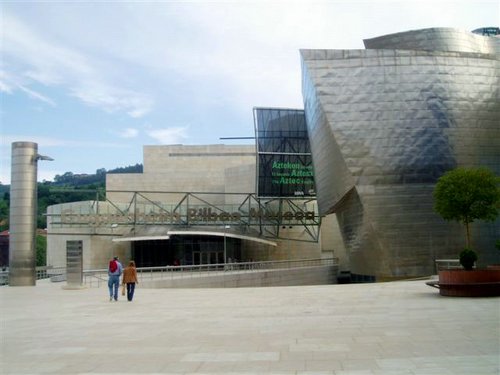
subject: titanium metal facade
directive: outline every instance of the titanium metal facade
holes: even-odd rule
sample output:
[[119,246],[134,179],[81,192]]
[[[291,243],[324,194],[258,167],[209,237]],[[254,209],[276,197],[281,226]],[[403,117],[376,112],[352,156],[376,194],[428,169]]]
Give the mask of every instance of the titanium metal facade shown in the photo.
[[[321,215],[336,212],[352,273],[382,277],[417,276],[434,272],[434,258],[455,258],[465,245],[463,229],[459,224],[446,222],[434,212],[432,193],[437,180],[445,171],[462,166],[470,167],[485,166],[500,175],[500,38],[493,36],[482,36],[455,29],[427,29],[401,33],[365,40],[366,50],[302,50],[303,95],[314,166],[318,204]],[[493,244],[500,236],[500,222],[492,223],[477,222],[473,224],[473,243],[483,263],[498,261],[499,255]]]

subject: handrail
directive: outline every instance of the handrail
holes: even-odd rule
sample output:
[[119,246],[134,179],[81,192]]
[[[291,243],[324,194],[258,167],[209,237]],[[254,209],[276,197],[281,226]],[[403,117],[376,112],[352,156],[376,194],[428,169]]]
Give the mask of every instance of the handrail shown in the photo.
[[[264,270],[274,270],[316,266],[338,265],[338,258],[320,258],[316,259],[310,259],[254,262],[223,263],[196,265],[163,266],[147,267],[141,267],[137,268],[139,282],[146,280],[155,280],[169,278],[190,278],[211,275],[211,276],[220,275],[229,272],[252,272]],[[93,270],[88,270],[84,271],[84,284],[90,286],[94,285],[93,281],[97,280],[97,288],[103,282],[107,282],[107,269],[97,269]]]
[[[41,266],[37,266],[35,270],[36,274],[36,280],[41,280],[49,278],[53,278],[62,277],[65,281],[66,271],[66,267]],[[5,268],[4,270],[0,270],[0,286],[4,285],[8,285],[9,277],[9,269]],[[64,281],[62,280],[56,280],[59,281]]]
[[[316,258],[308,259],[272,261],[240,262],[210,264],[169,266],[141,267],[137,268],[139,282],[145,280],[154,280],[166,278],[177,278],[196,277],[210,275],[218,275],[230,272],[252,272],[266,270],[275,270],[317,266],[338,265],[338,258]],[[107,284],[108,278],[108,273],[107,269],[90,269],[83,271],[83,284],[92,287],[100,287],[102,283]],[[36,268],[37,276],[37,280],[49,278],[53,281],[64,281],[66,278],[66,267],[60,267],[46,266]],[[8,285],[8,270],[0,271],[0,285]]]
[[452,269],[456,269],[463,268],[461,267],[459,259],[435,259],[435,263],[436,273],[440,271],[441,270]]
[[37,267],[36,268],[36,272],[37,280],[43,280],[41,279],[51,278],[59,276],[65,276],[66,274],[66,267],[41,266]]

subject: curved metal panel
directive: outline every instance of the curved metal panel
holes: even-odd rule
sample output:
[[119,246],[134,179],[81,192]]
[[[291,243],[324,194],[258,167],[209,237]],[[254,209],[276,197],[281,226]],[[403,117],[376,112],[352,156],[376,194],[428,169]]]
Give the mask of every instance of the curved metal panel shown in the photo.
[[[443,257],[455,257],[464,245],[462,226],[445,222],[434,212],[432,192],[437,179],[446,171],[459,166],[485,166],[500,174],[500,62],[497,55],[476,53],[482,46],[464,48],[475,52],[450,52],[454,47],[436,51],[429,50],[447,44],[449,40],[438,43],[437,36],[427,46],[421,32],[410,32],[409,36],[419,36],[416,50],[301,50],[303,69],[303,94],[315,171],[318,205],[322,214],[336,212],[353,273],[382,276],[417,276],[434,272],[433,259]],[[481,259],[486,262],[495,258],[494,240],[500,235],[498,222],[492,224],[474,223],[475,246],[482,250]],[[379,48],[410,46],[401,35],[381,37]],[[457,35],[444,31],[431,31],[436,35]],[[486,37],[474,35],[468,41],[481,40]]]
[[382,36],[364,40],[365,49],[397,49],[420,50],[430,50],[448,52],[470,52],[488,54],[500,54],[500,38],[497,36],[485,36],[472,33],[465,30],[450,28],[429,28],[409,31]]

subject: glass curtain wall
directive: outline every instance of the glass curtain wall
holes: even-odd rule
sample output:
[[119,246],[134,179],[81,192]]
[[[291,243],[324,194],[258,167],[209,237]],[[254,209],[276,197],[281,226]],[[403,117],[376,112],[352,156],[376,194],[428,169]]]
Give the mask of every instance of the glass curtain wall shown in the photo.
[[313,166],[309,141],[304,112],[304,110],[268,108],[255,108],[254,112],[257,152],[258,156],[257,161],[257,193],[259,197],[308,197],[315,196]]

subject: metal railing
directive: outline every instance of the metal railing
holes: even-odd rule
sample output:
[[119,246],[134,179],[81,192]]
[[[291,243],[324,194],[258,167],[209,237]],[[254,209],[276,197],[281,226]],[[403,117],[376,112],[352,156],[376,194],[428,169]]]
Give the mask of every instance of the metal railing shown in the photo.
[[452,269],[458,269],[463,268],[461,267],[459,259],[435,259],[435,263],[436,273],[441,270]]
[[[209,275],[214,276],[225,274],[229,272],[253,272],[265,270],[278,270],[296,268],[319,266],[333,266],[338,265],[338,258],[319,258],[317,259],[287,260],[283,261],[244,262],[232,263],[226,263],[195,265],[144,267],[137,268],[139,283],[142,281],[148,281],[178,278],[191,278],[205,276]],[[108,280],[107,269],[98,269],[94,270],[86,270],[83,274],[83,283],[89,287],[100,287],[103,282],[106,286]]]
[[[319,258],[315,259],[288,260],[280,261],[267,261],[224,263],[195,265],[173,266],[141,267],[137,269],[139,282],[149,280],[159,280],[169,278],[185,278],[205,276],[209,275],[213,276],[225,274],[229,272],[251,272],[267,270],[277,270],[318,266],[333,266],[338,265],[338,258]],[[37,281],[50,278],[52,282],[66,281],[66,267],[57,267],[47,266],[36,268]],[[107,285],[108,277],[107,269],[83,270],[83,284],[89,287],[100,287],[102,284]],[[0,271],[0,285],[8,285],[8,269]]]
[[9,279],[8,275],[9,275],[8,269],[5,269],[0,271],[0,286],[7,285],[8,285],[8,281]]
[[50,278],[53,282],[60,281],[65,281],[66,279],[66,267],[61,267],[45,266],[43,267],[36,267],[37,280],[40,280]]
[[[50,278],[54,281],[66,281],[66,267],[41,266],[37,266],[36,269],[36,280],[41,280]],[[0,286],[4,285],[8,285],[9,275],[9,270],[10,269],[6,268],[0,271]]]

